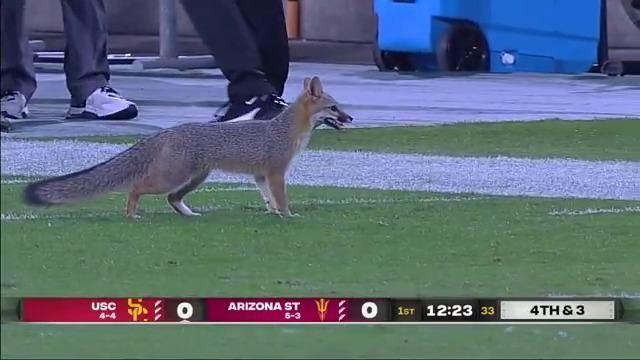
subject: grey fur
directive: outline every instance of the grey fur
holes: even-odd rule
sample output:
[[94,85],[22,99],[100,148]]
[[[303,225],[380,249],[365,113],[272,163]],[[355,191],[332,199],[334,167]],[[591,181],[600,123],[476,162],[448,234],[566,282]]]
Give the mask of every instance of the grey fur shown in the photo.
[[279,215],[292,216],[288,204],[286,192],[286,176],[292,160],[306,148],[312,132],[318,124],[329,121],[333,123],[351,122],[351,118],[330,95],[324,93],[319,78],[305,79],[304,91],[294,103],[273,119],[222,123],[188,123],[164,130],[134,145],[123,152],[104,162],[90,168],[29,184],[24,191],[25,202],[32,205],[61,204],[91,197],[115,190],[129,189],[127,216],[135,217],[140,196],[147,194],[168,194],[168,202],[179,213],[186,216],[196,215],[183,202],[184,196],[199,186],[213,169],[265,177],[271,199],[265,198],[266,206]]

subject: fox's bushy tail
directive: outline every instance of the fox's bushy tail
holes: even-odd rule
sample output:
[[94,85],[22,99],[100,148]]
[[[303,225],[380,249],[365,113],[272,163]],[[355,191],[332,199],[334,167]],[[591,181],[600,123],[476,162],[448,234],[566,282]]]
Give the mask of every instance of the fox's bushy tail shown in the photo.
[[144,148],[149,144],[139,143],[108,160],[89,168],[72,173],[35,182],[28,185],[24,191],[24,201],[31,205],[50,205],[67,203],[88,198],[127,187],[143,176],[152,160],[150,154],[154,153]]

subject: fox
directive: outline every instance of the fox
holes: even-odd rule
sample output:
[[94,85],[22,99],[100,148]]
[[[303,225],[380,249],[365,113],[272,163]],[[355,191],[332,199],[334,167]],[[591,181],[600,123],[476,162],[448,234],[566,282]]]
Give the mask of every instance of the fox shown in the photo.
[[185,196],[202,184],[213,170],[252,175],[268,212],[283,217],[300,216],[290,211],[287,192],[286,176],[295,158],[307,147],[314,129],[324,124],[342,131],[353,119],[341,104],[325,91],[319,77],[304,78],[302,93],[279,114],[270,120],[247,120],[235,122],[224,122],[188,123],[165,129],[138,142],[111,158],[94,166],[75,172],[30,183],[24,189],[24,202],[34,206],[46,206],[70,203],[88,199],[110,192],[123,191],[128,193],[125,213],[128,218],[137,219],[139,201],[142,195],[166,195],[168,204],[179,214],[185,216],[200,216],[184,202]]

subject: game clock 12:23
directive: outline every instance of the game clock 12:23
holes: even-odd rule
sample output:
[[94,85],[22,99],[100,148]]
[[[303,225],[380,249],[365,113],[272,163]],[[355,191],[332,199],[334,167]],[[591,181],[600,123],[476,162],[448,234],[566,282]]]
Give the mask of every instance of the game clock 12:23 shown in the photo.
[[477,318],[476,310],[478,304],[473,302],[457,301],[443,300],[445,301],[430,301],[423,303],[422,316],[423,314],[423,321],[472,321]]

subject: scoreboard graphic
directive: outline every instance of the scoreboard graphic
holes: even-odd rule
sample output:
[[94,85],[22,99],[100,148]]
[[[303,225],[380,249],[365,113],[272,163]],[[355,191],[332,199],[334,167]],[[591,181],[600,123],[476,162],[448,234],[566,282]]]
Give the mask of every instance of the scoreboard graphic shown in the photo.
[[453,298],[431,299],[353,298],[173,298],[148,297],[144,298],[26,298],[19,301],[18,320],[25,323],[135,323],[142,324],[175,323],[198,324],[251,323],[309,323],[342,324],[398,323],[409,324],[464,323],[545,322],[585,322],[592,323],[626,321],[623,300],[608,298],[563,298],[457,299]]

